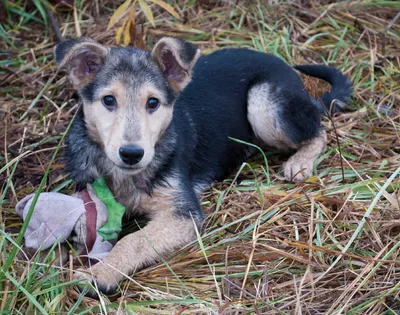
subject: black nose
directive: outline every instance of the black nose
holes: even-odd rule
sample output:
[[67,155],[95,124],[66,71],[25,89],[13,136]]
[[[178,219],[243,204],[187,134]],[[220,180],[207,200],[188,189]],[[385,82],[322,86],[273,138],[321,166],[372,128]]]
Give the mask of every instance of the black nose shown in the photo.
[[143,157],[144,153],[143,149],[137,146],[132,145],[128,145],[119,148],[119,154],[121,159],[125,164],[132,165],[139,163]]

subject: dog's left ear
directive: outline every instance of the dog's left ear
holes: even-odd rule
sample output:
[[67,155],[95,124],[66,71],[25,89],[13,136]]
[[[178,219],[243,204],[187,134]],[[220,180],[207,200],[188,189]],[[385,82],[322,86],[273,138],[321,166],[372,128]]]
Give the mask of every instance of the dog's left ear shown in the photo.
[[176,38],[166,37],[159,40],[153,49],[152,54],[159,66],[161,70],[167,78],[172,88],[179,91],[183,90],[186,85],[191,81],[192,69],[197,60],[200,56],[201,52],[199,48],[185,41]]

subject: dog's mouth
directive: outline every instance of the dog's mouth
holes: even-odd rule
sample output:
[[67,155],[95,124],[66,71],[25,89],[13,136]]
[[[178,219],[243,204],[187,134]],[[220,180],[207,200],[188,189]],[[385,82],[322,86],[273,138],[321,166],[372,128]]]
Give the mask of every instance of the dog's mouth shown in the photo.
[[137,166],[129,166],[119,165],[113,162],[114,166],[118,169],[122,170],[123,171],[126,173],[133,175],[137,174],[143,171],[143,167]]
[[141,173],[145,170],[148,165],[147,164],[143,165],[143,163],[139,163],[135,165],[129,165],[117,163],[114,161],[113,161],[110,159],[115,169],[121,173],[127,175],[137,175]]

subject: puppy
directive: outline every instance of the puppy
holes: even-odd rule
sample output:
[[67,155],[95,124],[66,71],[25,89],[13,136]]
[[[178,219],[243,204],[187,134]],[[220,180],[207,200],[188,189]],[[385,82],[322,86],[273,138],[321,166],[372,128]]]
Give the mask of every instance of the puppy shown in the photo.
[[198,199],[199,194],[214,181],[223,179],[242,163],[249,154],[249,147],[231,139],[233,138],[248,142],[257,141],[280,150],[298,150],[283,166],[283,173],[287,180],[302,181],[311,175],[314,162],[326,146],[326,134],[321,128],[320,117],[330,106],[334,99],[340,101],[336,109],[342,110],[351,97],[352,87],[350,81],[341,73],[333,68],[320,65],[297,66],[299,71],[328,81],[332,86],[331,91],[322,97],[322,104],[309,95],[296,71],[280,59],[271,55],[246,49],[223,49],[203,57],[195,45],[174,38],[162,38],[150,52],[128,47],[118,48],[104,46],[88,38],[79,38],[61,42],[55,48],[55,56],[59,67],[68,69],[70,80],[78,92],[83,105],[70,130],[66,140],[67,170],[80,188],[101,176],[105,177],[117,200],[128,208],[128,214],[136,213],[147,215],[150,221],[144,228],[121,239],[106,258],[91,268],[90,273],[78,272],[76,277],[85,277],[95,282],[100,290],[106,293],[112,293],[124,277],[167,256],[194,239],[204,217]]

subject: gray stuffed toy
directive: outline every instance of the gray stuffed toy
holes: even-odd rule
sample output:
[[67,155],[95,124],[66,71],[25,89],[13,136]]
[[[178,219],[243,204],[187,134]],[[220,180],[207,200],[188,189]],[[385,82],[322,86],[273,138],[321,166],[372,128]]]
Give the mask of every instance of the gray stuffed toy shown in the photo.
[[[69,241],[78,254],[82,256],[82,260],[92,259],[94,262],[103,259],[111,250],[121,230],[121,223],[125,208],[114,199],[103,178],[99,178],[95,183],[87,185],[86,189],[71,196],[55,192],[41,193],[35,206],[25,234],[25,246],[29,253],[44,252],[58,242],[65,245]],[[35,194],[31,194],[22,199],[16,206],[17,213],[25,220],[34,198]],[[64,246],[60,259],[62,263],[66,262],[68,252]]]

